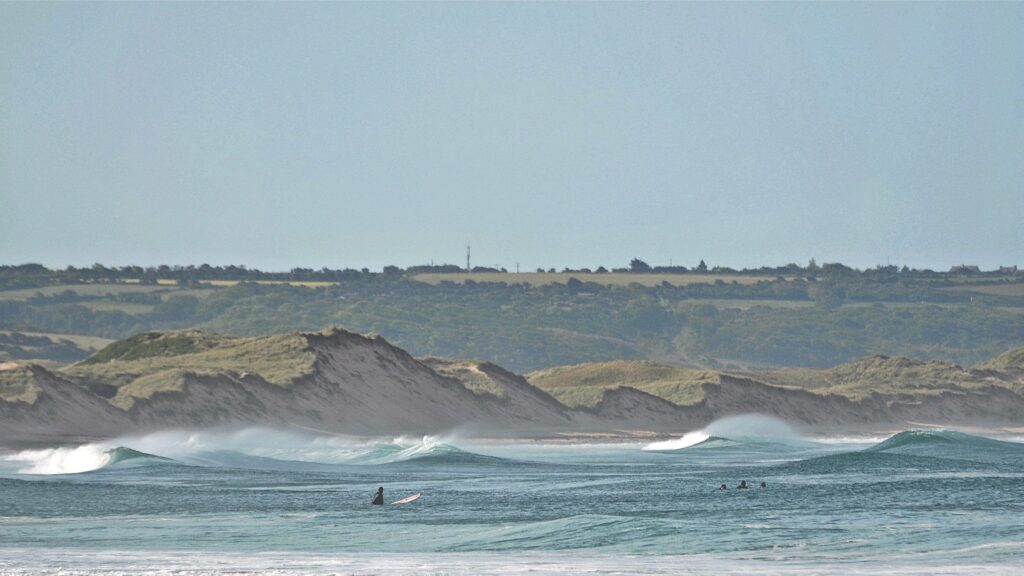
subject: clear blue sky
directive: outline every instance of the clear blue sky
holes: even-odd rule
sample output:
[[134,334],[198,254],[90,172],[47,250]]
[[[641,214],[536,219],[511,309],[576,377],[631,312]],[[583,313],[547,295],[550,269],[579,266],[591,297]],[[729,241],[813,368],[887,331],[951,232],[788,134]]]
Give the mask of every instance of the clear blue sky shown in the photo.
[[470,240],[476,265],[543,267],[623,265],[636,255],[653,264],[753,265],[837,261],[860,267],[891,262],[943,269],[953,263],[1024,264],[1024,3],[872,3],[658,3],[228,4],[116,3],[0,4],[0,263],[89,264],[244,264],[265,269],[460,263]]

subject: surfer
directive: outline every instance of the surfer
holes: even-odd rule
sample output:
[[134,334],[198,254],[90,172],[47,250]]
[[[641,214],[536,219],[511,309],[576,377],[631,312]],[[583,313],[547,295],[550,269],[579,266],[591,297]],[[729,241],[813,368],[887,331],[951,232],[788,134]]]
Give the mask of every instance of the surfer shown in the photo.
[[723,483],[720,487],[719,489],[720,491],[724,491],[728,490],[727,485]]
[[379,487],[372,501],[371,505],[383,505],[384,501],[384,491],[383,487]]
[[744,479],[737,487],[737,489],[748,489],[749,487],[747,484],[747,483]]
[[766,482],[762,481],[760,484],[760,488],[763,489],[767,489]]

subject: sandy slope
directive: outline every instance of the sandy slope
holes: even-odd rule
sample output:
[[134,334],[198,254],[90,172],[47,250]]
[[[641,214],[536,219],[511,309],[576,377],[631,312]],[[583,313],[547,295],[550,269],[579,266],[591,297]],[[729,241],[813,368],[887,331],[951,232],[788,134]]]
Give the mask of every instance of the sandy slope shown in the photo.
[[[382,339],[336,330],[320,333],[289,335],[288,345],[312,362],[290,379],[269,380],[259,373],[242,370],[247,366],[276,366],[242,348],[243,356],[231,356],[231,366],[219,371],[210,371],[210,350],[158,357],[160,369],[173,370],[174,385],[158,387],[123,404],[111,403],[109,387],[79,369],[56,373],[41,367],[20,368],[22,381],[6,383],[7,396],[0,395],[0,445],[113,436],[122,433],[169,428],[197,428],[254,424],[319,430],[325,432],[366,435],[460,431],[468,434],[517,437],[551,437],[570,434],[635,434],[640,431],[668,434],[697,429],[722,416],[752,413],[769,414],[813,430],[829,431],[871,428],[892,429],[908,422],[938,422],[953,425],[1021,425],[1024,421],[1024,398],[1009,387],[984,384],[969,389],[923,395],[867,396],[858,399],[777,386],[740,376],[722,374],[699,382],[701,401],[683,406],[631,387],[608,388],[595,406],[570,409],[520,376],[489,363],[431,358],[417,359]],[[190,372],[190,359],[204,353],[204,370]],[[109,375],[112,368],[130,370],[134,363],[100,365]],[[118,374],[117,387],[132,385],[132,375]],[[148,339],[145,346],[157,346],[160,340]],[[256,351],[261,343],[245,342]]]

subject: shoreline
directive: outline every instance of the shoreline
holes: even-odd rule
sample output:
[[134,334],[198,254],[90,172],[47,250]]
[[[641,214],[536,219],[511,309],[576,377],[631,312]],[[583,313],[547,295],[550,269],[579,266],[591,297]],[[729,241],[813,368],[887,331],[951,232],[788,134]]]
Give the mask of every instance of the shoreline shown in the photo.
[[[704,428],[671,432],[635,430],[616,430],[605,432],[562,431],[543,435],[524,435],[491,433],[465,434],[457,430],[431,433],[413,432],[398,432],[371,436],[334,433],[302,427],[279,427],[255,424],[246,426],[187,429],[176,427],[133,432],[114,436],[89,436],[73,435],[36,438],[6,442],[0,438],[0,455],[22,451],[81,446],[176,432],[223,434],[231,434],[249,430],[262,430],[284,432],[295,432],[312,437],[344,439],[356,443],[371,443],[390,438],[411,437],[424,437],[451,438],[455,441],[533,445],[616,445],[639,444],[676,439]],[[827,429],[794,427],[794,431],[808,441],[853,443],[879,441],[908,430],[951,430],[997,439],[1024,438],[1024,426],[1014,425],[999,426],[983,425],[967,425],[918,422],[908,422],[906,426],[866,426]]]
[[[274,552],[236,552],[181,550],[149,550],[0,548],[7,558],[0,560],[0,574],[20,576],[30,574],[53,575],[128,574],[155,575],[175,574],[179,576],[273,574],[277,576],[308,575],[372,574],[387,576],[420,573],[445,574],[453,576],[570,575],[612,576],[625,574],[706,576],[752,574],[807,576],[828,573],[843,573],[874,576],[963,575],[1002,576],[1020,573],[1024,566],[1020,557],[987,561],[957,556],[971,552],[957,550],[927,554],[891,554],[869,560],[836,558],[829,559],[772,557],[771,553],[755,555],[718,555],[706,554],[678,555],[590,553],[584,550],[531,552],[518,551],[513,559],[503,552],[370,553]],[[1020,549],[1022,542],[1007,542],[1006,548]]]

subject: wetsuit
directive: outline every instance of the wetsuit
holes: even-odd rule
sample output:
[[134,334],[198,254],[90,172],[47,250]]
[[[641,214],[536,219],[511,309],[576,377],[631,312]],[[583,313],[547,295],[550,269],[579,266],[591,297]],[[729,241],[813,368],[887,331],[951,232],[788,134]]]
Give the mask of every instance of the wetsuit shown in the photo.
[[378,491],[372,501],[372,505],[383,505],[384,501],[383,500],[384,496],[383,495],[383,491]]

